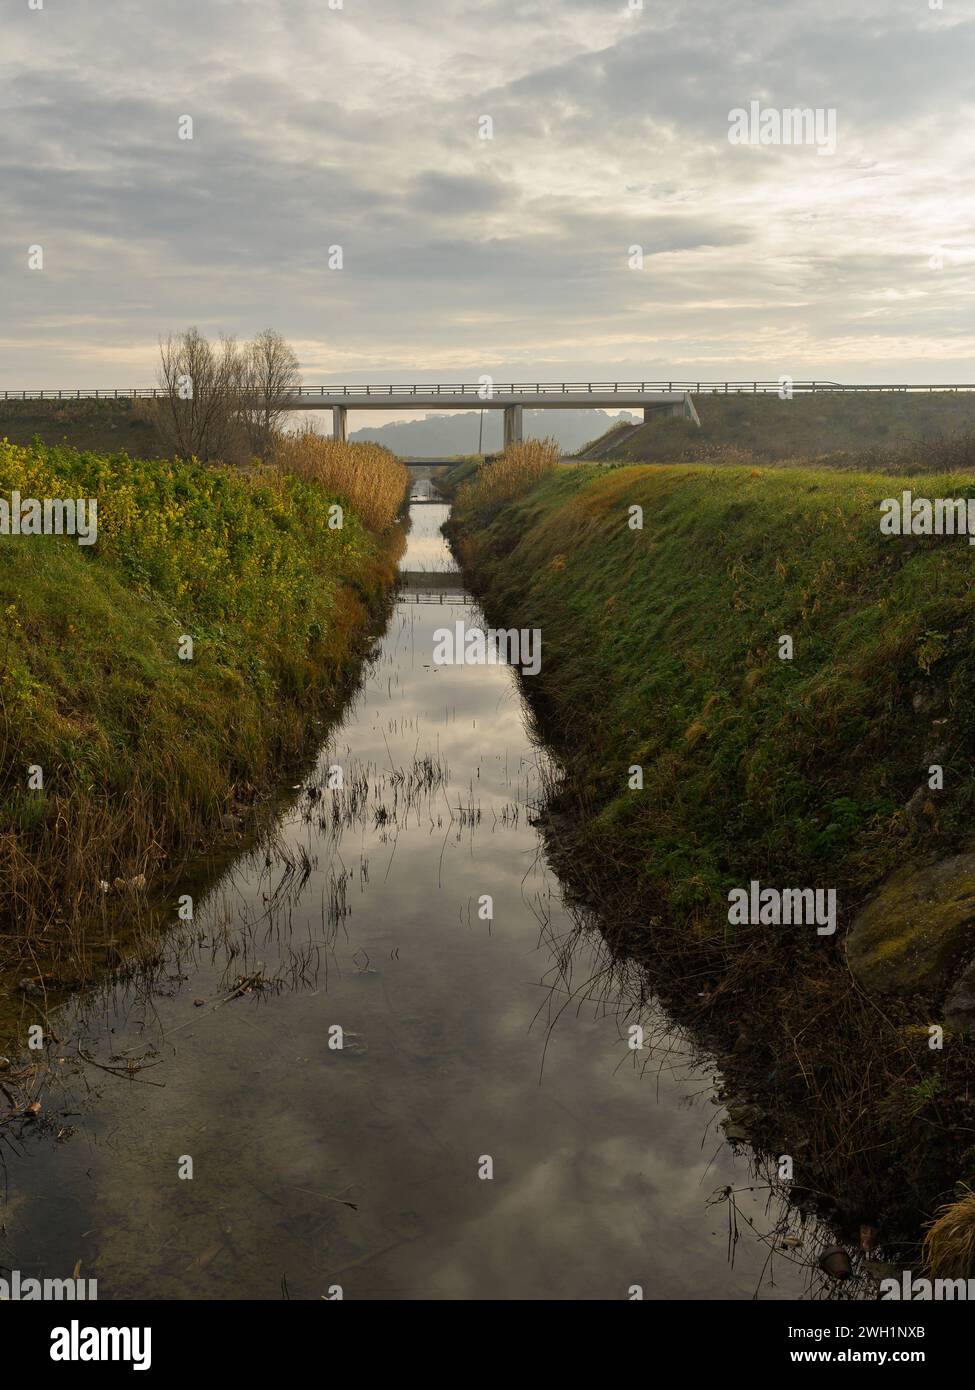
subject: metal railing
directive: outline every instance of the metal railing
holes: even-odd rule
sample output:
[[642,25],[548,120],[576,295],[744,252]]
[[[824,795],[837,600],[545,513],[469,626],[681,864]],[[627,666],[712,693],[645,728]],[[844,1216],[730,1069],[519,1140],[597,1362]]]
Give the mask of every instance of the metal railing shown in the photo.
[[[303,386],[291,394],[291,399],[302,400],[325,398],[358,401],[410,396],[445,396],[475,400],[486,406],[495,395],[555,396],[580,395],[630,395],[647,393],[734,394],[782,394],[783,388],[779,381],[742,381],[672,380],[651,382],[491,383],[489,395],[484,395],[485,385],[468,383],[431,383]],[[811,394],[975,392],[975,383],[921,384],[852,384],[815,380],[793,380],[789,388],[793,394]],[[2,390],[0,398],[5,401],[51,401],[166,398],[169,393],[161,387],[135,388],[82,389]]]

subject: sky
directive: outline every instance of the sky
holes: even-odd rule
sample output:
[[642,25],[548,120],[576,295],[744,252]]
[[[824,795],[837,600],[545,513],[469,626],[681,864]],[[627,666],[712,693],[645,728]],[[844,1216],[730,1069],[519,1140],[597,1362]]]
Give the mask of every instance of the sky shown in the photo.
[[[839,381],[975,382],[975,0],[803,0],[693,0],[263,0],[1,0],[0,30],[0,389],[147,386],[156,380],[159,335],[188,326],[245,337],[271,325],[295,344],[306,382],[515,381],[817,378]],[[761,111],[798,107],[834,113],[836,146],[731,143],[731,113],[757,102]],[[31,248],[41,247],[43,267],[30,269]],[[330,247],[341,247],[341,268],[330,268]]]

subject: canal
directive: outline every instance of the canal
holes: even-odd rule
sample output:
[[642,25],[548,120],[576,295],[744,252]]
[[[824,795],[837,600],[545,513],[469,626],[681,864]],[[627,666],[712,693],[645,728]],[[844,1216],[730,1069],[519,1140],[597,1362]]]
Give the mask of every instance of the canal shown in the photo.
[[153,970],[125,973],[54,1015],[53,1072],[40,1119],[3,1143],[1,1265],[36,1277],[97,1277],[99,1298],[624,1299],[795,1297],[808,1285],[808,1262],[780,1197],[724,1139],[713,1077],[653,1004],[634,1009],[640,983],[609,961],[599,934],[567,910],[533,822],[548,770],[510,668],[432,665],[435,629],[482,622],[439,532],[448,510],[424,497],[412,516],[398,599],[344,716],[286,802],[271,839],[237,858],[193,905],[192,921],[173,919]]

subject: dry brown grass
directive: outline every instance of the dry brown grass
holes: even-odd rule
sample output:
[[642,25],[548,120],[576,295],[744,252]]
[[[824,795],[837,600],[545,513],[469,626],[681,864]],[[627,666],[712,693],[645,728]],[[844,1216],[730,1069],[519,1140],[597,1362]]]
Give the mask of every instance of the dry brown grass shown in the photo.
[[928,1223],[923,1244],[925,1271],[932,1278],[953,1279],[962,1278],[966,1279],[975,1276],[975,1193],[969,1191],[964,1197],[938,1208],[934,1220]]
[[475,480],[461,489],[464,507],[471,505],[478,509],[495,506],[530,491],[543,477],[558,466],[561,456],[561,448],[554,439],[526,441],[508,446],[499,458],[481,468]]
[[347,502],[367,527],[380,533],[388,530],[395,520],[409,483],[409,469],[389,451],[378,445],[366,442],[345,443],[305,430],[300,433],[280,436],[274,457],[274,466],[306,481],[315,481]]

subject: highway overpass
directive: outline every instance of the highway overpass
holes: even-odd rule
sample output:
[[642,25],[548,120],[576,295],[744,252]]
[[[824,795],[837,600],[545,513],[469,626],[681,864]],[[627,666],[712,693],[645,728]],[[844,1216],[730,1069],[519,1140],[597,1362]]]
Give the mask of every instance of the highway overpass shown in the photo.
[[[524,408],[643,410],[644,421],[659,415],[679,415],[700,424],[692,397],[709,395],[822,394],[972,392],[974,384],[851,384],[784,377],[776,381],[693,381],[549,383],[498,383],[486,377],[475,383],[424,383],[302,386],[282,402],[288,411],[332,410],[334,435],[345,440],[349,410],[408,411],[491,409],[504,411],[504,443],[521,440]],[[168,394],[163,388],[1,390],[0,400],[44,400],[162,398]]]

